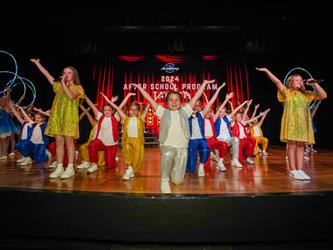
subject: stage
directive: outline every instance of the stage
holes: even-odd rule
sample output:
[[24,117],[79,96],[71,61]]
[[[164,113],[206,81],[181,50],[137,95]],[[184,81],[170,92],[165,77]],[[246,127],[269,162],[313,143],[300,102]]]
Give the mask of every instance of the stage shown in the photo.
[[118,150],[119,161],[117,169],[107,170],[101,167],[96,173],[87,174],[85,170],[79,170],[73,178],[63,180],[47,178],[50,172],[46,164],[40,165],[35,164],[21,167],[15,164],[18,154],[7,161],[0,161],[0,189],[2,222],[1,233],[5,246],[17,246],[11,241],[19,239],[29,245],[63,243],[59,249],[70,241],[74,244],[72,249],[80,248],[84,242],[100,247],[108,242],[170,244],[243,244],[247,245],[258,244],[286,243],[313,246],[332,246],[333,176],[333,152],[323,150],[309,155],[310,159],[305,161],[304,170],[311,177],[311,181],[297,181],[287,175],[284,147],[271,145],[267,157],[257,156],[254,165],[245,164],[242,169],[231,167],[229,158],[225,159],[226,172],[216,171],[216,164],[212,160],[205,177],[199,177],[195,174],[187,174],[182,185],[171,185],[172,195],[162,195],[160,191],[160,173],[159,168],[160,152],[158,146],[145,147],[145,161],[140,173],[129,181],[123,181],[121,177],[125,171],[121,151]]

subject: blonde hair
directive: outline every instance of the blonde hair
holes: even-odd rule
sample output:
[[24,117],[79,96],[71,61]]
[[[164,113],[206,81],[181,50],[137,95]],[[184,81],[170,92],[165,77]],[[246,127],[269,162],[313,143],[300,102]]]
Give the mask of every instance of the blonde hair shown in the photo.
[[300,76],[301,78],[301,75],[297,74],[293,74],[291,75],[287,78],[286,85],[287,88],[291,88],[293,83],[294,78]]

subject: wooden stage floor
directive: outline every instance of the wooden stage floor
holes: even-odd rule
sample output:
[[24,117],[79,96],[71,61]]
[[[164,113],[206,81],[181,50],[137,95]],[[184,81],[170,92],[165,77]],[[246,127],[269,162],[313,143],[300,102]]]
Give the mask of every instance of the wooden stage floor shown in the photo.
[[[333,151],[321,150],[317,153],[310,154],[310,160],[305,160],[304,170],[312,179],[309,181],[301,181],[295,180],[288,176],[286,169],[287,165],[285,159],[284,148],[279,146],[270,146],[269,151],[269,155],[265,157],[258,156],[255,161],[254,165],[246,165],[241,169],[230,166],[230,160],[228,155],[225,160],[225,164],[227,168],[227,172],[221,172],[216,170],[216,164],[212,160],[210,166],[206,171],[206,177],[199,177],[195,174],[186,174],[183,185],[171,185],[173,194],[180,195],[250,195],[292,193],[322,192],[333,191]],[[121,194],[122,193],[131,194],[160,195],[160,171],[159,167],[160,155],[159,146],[145,148],[145,158],[144,165],[138,175],[130,181],[123,181],[121,178],[125,169],[120,148],[118,152],[119,159],[117,168],[108,171],[101,167],[97,172],[88,175],[85,170],[77,170],[75,177],[63,180],[59,179],[49,179],[48,176],[51,170],[48,169],[48,163],[38,165],[34,164],[26,166],[20,166],[15,164],[15,160],[19,157],[18,153],[13,157],[0,161],[0,189],[7,189],[40,190],[58,191],[62,190],[66,191],[85,192],[101,192]]]

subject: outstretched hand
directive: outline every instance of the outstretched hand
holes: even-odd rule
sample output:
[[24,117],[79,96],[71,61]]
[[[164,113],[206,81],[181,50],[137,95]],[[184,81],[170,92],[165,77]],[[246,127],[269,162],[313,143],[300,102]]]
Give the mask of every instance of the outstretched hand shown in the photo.
[[215,79],[211,80],[204,80],[203,84],[210,84],[215,82]]
[[39,58],[35,59],[36,58],[31,58],[30,61],[34,63],[39,63],[40,61],[40,59]]
[[104,93],[100,92],[100,93],[104,98],[107,102],[112,102],[110,100]]
[[262,72],[266,72],[267,70],[267,68],[261,68],[255,67],[255,69]]

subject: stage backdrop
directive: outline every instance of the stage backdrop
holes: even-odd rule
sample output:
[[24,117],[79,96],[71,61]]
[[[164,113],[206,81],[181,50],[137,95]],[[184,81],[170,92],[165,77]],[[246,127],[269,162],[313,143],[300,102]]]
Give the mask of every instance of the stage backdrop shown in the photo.
[[[205,78],[206,80],[216,79],[215,83],[208,85],[204,93],[202,100],[203,104],[210,99],[219,86],[224,82],[228,83],[221,92],[219,97],[213,108],[214,110],[224,99],[226,93],[234,92],[235,96],[232,100],[234,107],[245,100],[250,99],[249,81],[247,65],[244,59],[235,57],[228,57],[216,55],[177,56],[165,55],[124,55],[105,58],[96,58],[92,71],[92,77],[93,83],[97,85],[96,102],[101,110],[104,104],[103,97],[98,93],[102,92],[110,98],[113,96],[118,95],[121,100],[117,101],[118,105],[125,96],[130,92],[136,93],[137,96],[132,97],[128,104],[132,101],[136,101],[144,107],[148,103],[137,90],[132,88],[129,83],[138,83],[154,98],[162,91],[168,92],[176,88],[179,92],[186,91],[193,96]],[[158,133],[159,129],[159,119],[155,116],[153,111],[150,109],[146,119],[146,127],[150,129],[153,133]],[[156,101],[164,105],[165,94]],[[183,103],[188,102],[188,98],[183,92]]]

